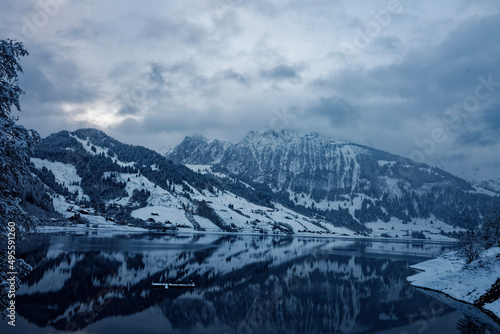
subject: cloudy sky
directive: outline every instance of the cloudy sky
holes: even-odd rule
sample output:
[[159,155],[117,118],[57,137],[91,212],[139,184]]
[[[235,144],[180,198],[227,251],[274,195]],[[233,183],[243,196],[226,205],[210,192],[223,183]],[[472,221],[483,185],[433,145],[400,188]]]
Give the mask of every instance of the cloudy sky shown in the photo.
[[175,0],[154,1],[110,0],[0,0],[0,38],[9,37],[23,42],[30,55],[22,60],[24,71],[20,82],[25,90],[19,122],[45,136],[64,129],[72,130],[83,127],[98,127],[122,142],[147,146],[163,153],[188,135],[198,133],[210,138],[239,141],[250,130],[290,128],[318,132],[328,136],[374,147],[440,167],[466,178],[500,177],[500,3],[496,0],[355,0]]

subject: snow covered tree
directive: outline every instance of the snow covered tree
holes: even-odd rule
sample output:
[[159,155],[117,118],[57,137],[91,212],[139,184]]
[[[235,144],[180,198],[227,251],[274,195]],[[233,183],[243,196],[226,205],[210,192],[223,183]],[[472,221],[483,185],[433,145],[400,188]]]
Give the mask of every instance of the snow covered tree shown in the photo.
[[28,53],[20,42],[15,42],[10,39],[5,40],[0,40],[0,115],[1,119],[10,118],[11,109],[13,105],[20,111],[20,104],[19,99],[20,95],[24,93],[22,89],[19,86],[18,74],[23,72],[19,62],[19,57],[28,55]]
[[468,264],[479,258],[480,254],[484,249],[478,233],[468,231],[460,237],[457,245],[459,254],[461,254],[465,259],[467,264]]
[[18,118],[11,116],[12,106],[21,111],[19,98],[23,91],[19,86],[18,73],[22,73],[22,68],[19,62],[20,57],[29,55],[21,43],[9,39],[0,41],[0,192],[0,225],[3,233],[8,221],[14,221],[22,228],[29,229],[34,224],[34,219],[26,215],[24,211],[19,205],[19,195],[27,178],[31,178],[31,174],[28,168],[28,152],[39,139],[39,135],[35,131],[29,130],[15,123]]
[[[7,296],[6,292],[7,286],[6,273],[13,270],[7,270],[6,246],[7,238],[7,222],[14,222],[16,227],[16,239],[21,238],[37,223],[37,219],[29,215],[21,206],[22,196],[32,185],[33,178],[28,167],[28,152],[40,137],[36,132],[28,130],[21,126],[16,124],[17,118],[11,115],[13,106],[19,111],[21,110],[19,98],[23,91],[19,86],[18,73],[22,73],[22,68],[19,61],[20,57],[28,55],[21,42],[16,42],[10,39],[0,40],[0,234],[2,249],[0,253],[0,287],[1,291],[0,302],[0,309],[6,310]],[[16,265],[19,276],[26,272],[28,267],[22,260],[17,260]]]
[[481,228],[481,235],[485,248],[487,249],[493,246],[497,246],[500,247],[500,208],[498,208],[487,216]]

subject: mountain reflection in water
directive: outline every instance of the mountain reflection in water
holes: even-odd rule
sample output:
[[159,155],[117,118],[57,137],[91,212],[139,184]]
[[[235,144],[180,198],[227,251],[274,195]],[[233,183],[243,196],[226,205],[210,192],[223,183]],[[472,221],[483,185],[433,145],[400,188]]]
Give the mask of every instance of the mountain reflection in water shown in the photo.
[[[459,333],[470,325],[482,326],[442,302],[408,285],[405,278],[412,273],[410,265],[452,250],[450,245],[270,237],[205,235],[183,236],[150,235],[145,237],[35,236],[23,251],[22,257],[35,268],[17,292],[16,302],[18,314],[27,320],[23,323],[32,332],[77,331],[84,330],[90,333],[120,332],[131,333],[402,333],[440,332]],[[152,289],[151,283],[178,279],[195,282],[197,288],[184,290]]]

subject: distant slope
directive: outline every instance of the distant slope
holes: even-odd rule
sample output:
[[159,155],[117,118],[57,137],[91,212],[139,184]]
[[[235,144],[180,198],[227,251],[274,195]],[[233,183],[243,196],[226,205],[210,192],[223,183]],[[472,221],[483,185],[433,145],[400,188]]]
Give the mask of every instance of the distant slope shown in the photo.
[[477,187],[481,188],[486,190],[497,194],[500,195],[500,178],[495,178],[497,179],[484,180],[476,183]]
[[167,159],[186,164],[213,164],[212,171],[228,173],[245,181],[260,182],[270,187],[290,208],[307,210],[321,214],[332,220],[351,220],[369,226],[373,223],[397,220],[404,223],[427,221],[440,221],[449,225],[471,228],[477,225],[483,215],[491,210],[500,201],[497,197],[482,194],[467,182],[442,170],[385,152],[368,147],[324,137],[317,134],[289,130],[269,131],[251,132],[241,141],[232,145],[226,144],[224,152],[217,150],[217,159],[210,160],[211,145],[200,137],[188,137],[167,155]]
[[181,165],[174,164],[155,152],[143,147],[123,144],[96,129],[83,129],[72,132],[64,131],[49,136],[38,143],[32,158],[33,170],[53,192],[52,196],[58,210],[69,218],[80,212],[84,212],[85,219],[98,228],[103,221],[101,215],[120,224],[128,224],[165,230],[199,231],[252,233],[305,234],[315,233],[352,235],[353,231],[347,228],[357,228],[346,224],[337,224],[294,211],[281,205],[267,186],[250,181],[245,183],[227,176],[217,177],[211,174],[203,175]]

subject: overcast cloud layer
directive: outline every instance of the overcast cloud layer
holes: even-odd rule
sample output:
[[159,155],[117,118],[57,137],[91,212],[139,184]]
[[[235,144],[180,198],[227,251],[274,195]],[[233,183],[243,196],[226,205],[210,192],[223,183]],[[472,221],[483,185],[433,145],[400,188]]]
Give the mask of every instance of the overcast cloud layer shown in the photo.
[[27,94],[23,96],[20,122],[45,136],[53,132],[88,127],[100,128],[121,141],[147,146],[163,153],[188,135],[198,133],[210,138],[238,141],[250,130],[291,128],[318,132],[328,136],[374,147],[437,166],[469,179],[499,177],[500,156],[500,4],[498,0],[348,1],[318,0],[291,1],[279,0],[116,1],[78,0],[0,0],[0,38],[9,37],[23,42],[30,55],[22,60],[24,71],[21,83]]

